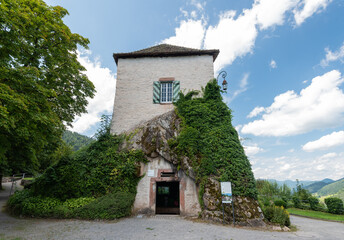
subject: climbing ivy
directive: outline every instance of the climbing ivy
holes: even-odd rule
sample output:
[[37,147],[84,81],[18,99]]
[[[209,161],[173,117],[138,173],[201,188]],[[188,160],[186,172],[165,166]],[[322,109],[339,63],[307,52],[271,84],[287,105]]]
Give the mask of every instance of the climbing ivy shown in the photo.
[[98,139],[88,146],[69,156],[64,157],[56,164],[48,168],[31,186],[31,191],[36,195],[40,195],[46,197],[55,197],[62,200],[73,198],[88,197],[98,197],[111,192],[125,192],[136,193],[136,187],[139,180],[138,173],[140,162],[146,162],[143,152],[138,150],[125,150],[119,151],[119,146],[123,140],[123,136],[112,136],[108,130],[98,135]]
[[203,97],[197,97],[197,91],[191,91],[185,95],[181,92],[180,99],[175,103],[177,115],[182,119],[182,126],[180,134],[173,141],[169,141],[170,146],[179,158],[187,157],[196,174],[196,182],[204,184],[209,177],[213,177],[220,181],[231,181],[234,195],[251,197],[257,200],[257,192],[255,182],[250,163],[245,154],[237,133],[231,122],[232,118],[231,111],[228,107],[222,100],[221,91],[217,83],[216,79],[212,79],[203,90]]

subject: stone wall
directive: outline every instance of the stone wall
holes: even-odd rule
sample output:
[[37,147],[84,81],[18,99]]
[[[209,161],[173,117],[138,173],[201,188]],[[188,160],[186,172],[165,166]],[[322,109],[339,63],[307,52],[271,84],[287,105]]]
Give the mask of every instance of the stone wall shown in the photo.
[[[133,213],[136,214],[144,213],[145,214],[155,214],[155,209],[156,207],[155,202],[156,196],[157,182],[170,180],[179,182],[180,195],[180,214],[184,216],[197,216],[201,211],[200,205],[198,199],[198,193],[195,181],[188,176],[181,170],[177,171],[176,166],[160,157],[153,158],[148,158],[149,162],[142,165],[141,172],[142,178],[138,184],[137,189],[137,193],[134,204],[133,209]],[[160,177],[161,171],[172,172],[176,172],[176,177],[172,179],[168,178],[168,179]],[[149,169],[153,175],[149,175],[148,173]]]
[[[184,194],[185,202],[181,204],[181,212],[185,215],[189,215],[198,216],[199,212],[203,219],[216,222],[222,222],[223,216],[222,210],[220,182],[215,178],[208,178],[206,183],[202,187],[203,194],[202,199],[203,204],[201,205],[198,200],[200,195],[200,187],[195,178],[195,175],[188,158],[184,157],[178,159],[169,147],[168,140],[178,136],[180,129],[181,120],[177,117],[174,111],[171,111],[137,126],[133,130],[126,132],[128,137],[121,147],[129,149],[141,149],[144,153],[149,161],[147,165],[142,165],[141,174],[145,174],[138,186],[138,193],[135,201],[134,208],[135,212],[151,213],[154,214],[155,202],[149,202],[152,198],[149,196],[151,187],[154,189],[154,182],[158,179],[153,179],[147,176],[148,169],[155,170],[154,178],[159,178],[159,169],[172,169],[178,172],[178,176],[181,181],[180,189],[182,194]],[[234,205],[236,221],[238,225],[254,226],[260,226],[265,225],[263,219],[264,217],[257,201],[257,200],[241,196],[234,196]],[[231,223],[233,219],[232,216],[232,205],[224,204],[225,220],[226,223]]]
[[210,177],[204,187],[203,202],[204,204],[202,214],[202,218],[208,220],[221,223],[224,222],[229,224],[233,222],[233,210],[232,206],[234,205],[234,214],[235,220],[237,225],[257,227],[266,226],[263,220],[264,218],[262,211],[257,200],[246,197],[236,196],[233,197],[234,204],[221,204],[221,191],[220,182]]
[[111,132],[117,134],[130,129],[141,123],[174,109],[172,104],[153,104],[153,82],[165,77],[174,77],[176,81],[180,81],[181,91],[198,90],[214,77],[213,64],[213,56],[203,55],[201,56],[163,57],[147,58],[119,59],[118,62],[115,100],[111,128]]

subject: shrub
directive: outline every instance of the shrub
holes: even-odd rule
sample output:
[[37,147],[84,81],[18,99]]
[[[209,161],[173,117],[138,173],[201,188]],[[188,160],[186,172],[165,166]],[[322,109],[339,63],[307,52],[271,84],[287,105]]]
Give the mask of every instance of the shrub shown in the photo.
[[310,205],[310,209],[316,211],[320,210],[319,209],[319,199],[313,196],[311,196],[310,198],[309,196],[309,200],[308,198]]
[[118,151],[118,145],[122,142],[122,137],[113,136],[109,133],[105,133],[104,135],[100,135],[98,140],[87,147],[82,149],[74,154],[63,158],[55,165],[48,168],[43,175],[36,179],[31,188],[35,195],[41,195],[47,197],[56,197],[63,201],[70,198],[91,197],[99,197],[111,192],[123,191],[124,192],[135,192],[137,184],[140,178],[136,175],[139,162],[145,162],[146,160],[142,151],[135,150],[123,151]]
[[67,199],[63,204],[63,206],[69,209],[74,209],[82,207],[85,205],[89,204],[91,202],[95,201],[95,198],[92,198],[83,197],[79,198]]
[[33,196],[30,190],[24,190],[20,192],[18,192],[9,198],[8,205],[10,210],[13,214],[36,217],[47,217],[52,216],[54,212],[56,207],[63,203],[58,199],[54,198],[37,196]]
[[343,201],[341,199],[334,197],[330,197],[325,199],[325,203],[328,209],[328,212],[334,214],[343,214],[344,212]]
[[131,214],[131,208],[134,202],[135,198],[135,194],[126,192],[118,192],[114,193],[108,194],[82,207],[75,210],[74,215],[79,218],[86,219],[115,219],[127,216]]
[[132,205],[135,199],[135,194],[124,192],[111,193],[97,199],[81,197],[82,198],[69,199],[63,202],[58,199],[54,198],[38,196],[32,196],[32,193],[28,190],[24,190],[15,194],[9,199],[8,204],[10,210],[12,214],[34,217],[70,218],[72,217],[84,219],[114,219],[130,215]]
[[280,199],[278,199],[274,201],[274,205],[277,206],[287,208],[287,204],[284,200]]
[[264,208],[263,207],[263,212],[266,219],[271,222],[274,223],[276,223],[282,226],[290,226],[290,219],[289,214],[283,207],[275,206],[269,206]]
[[296,196],[294,196],[296,195],[292,196],[292,201],[294,205],[295,208],[300,208],[301,207],[301,203],[300,199]]

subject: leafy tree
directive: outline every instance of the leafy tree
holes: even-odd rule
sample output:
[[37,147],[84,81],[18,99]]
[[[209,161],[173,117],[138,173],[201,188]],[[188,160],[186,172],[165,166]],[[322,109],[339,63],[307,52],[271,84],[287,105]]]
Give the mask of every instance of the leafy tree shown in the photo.
[[295,196],[300,199],[301,202],[305,203],[309,203],[309,198],[312,196],[309,191],[304,188],[303,185],[304,184],[300,184],[298,178],[297,181],[297,185],[295,193],[294,191],[294,196]]
[[24,171],[32,171],[39,166],[38,155],[46,148],[58,148],[64,128],[64,123],[70,125],[76,115],[86,112],[87,98],[93,96],[95,88],[84,73],[85,68],[77,61],[77,45],[87,48],[89,40],[77,34],[71,32],[69,28],[64,24],[62,18],[68,14],[67,10],[59,6],[53,7],[49,6],[41,0],[0,0],[0,176],[5,170],[9,172]]
[[277,206],[282,206],[286,207],[288,201],[291,200],[291,190],[285,183],[281,186],[278,185],[276,181],[272,182],[265,180],[260,179],[255,182],[257,182],[257,186],[259,201],[264,205],[271,205],[272,201]]

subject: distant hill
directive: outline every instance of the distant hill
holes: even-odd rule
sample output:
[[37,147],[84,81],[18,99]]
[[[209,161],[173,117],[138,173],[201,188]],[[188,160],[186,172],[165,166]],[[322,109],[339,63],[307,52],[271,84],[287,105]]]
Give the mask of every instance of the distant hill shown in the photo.
[[[286,184],[291,190],[296,189],[297,182],[292,180],[286,180],[282,181],[273,179],[264,179],[271,182],[275,182],[276,181],[278,185],[283,186],[281,185]],[[299,183],[303,185],[303,187],[305,187],[317,181],[304,181],[300,180]]]
[[66,143],[72,147],[73,151],[76,151],[85,146],[86,146],[95,141],[95,140],[91,138],[80,134],[75,132],[73,132],[66,130],[62,137],[62,138]]
[[306,189],[311,193],[315,193],[325,186],[334,182],[335,182],[334,180],[326,178],[327,179],[324,179],[320,181],[315,182],[309,185],[304,187]]
[[331,183],[336,182],[334,180],[327,178],[324,179],[320,182]]
[[344,193],[344,178],[342,178],[321,188],[321,189],[317,191],[317,195],[321,196],[334,195],[339,193],[342,192]]

